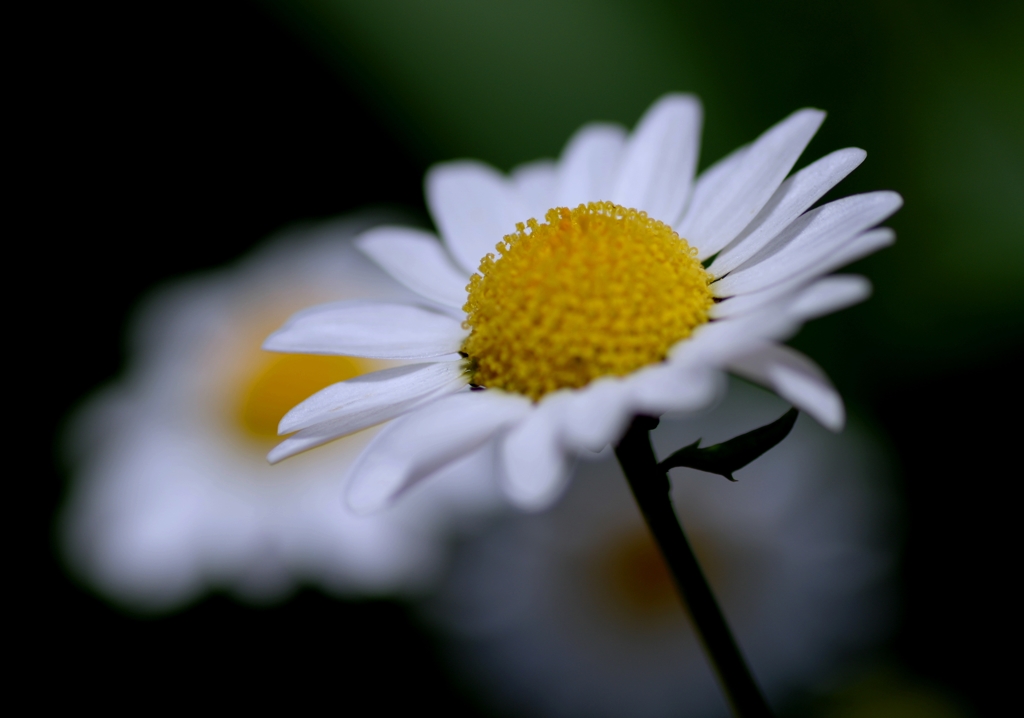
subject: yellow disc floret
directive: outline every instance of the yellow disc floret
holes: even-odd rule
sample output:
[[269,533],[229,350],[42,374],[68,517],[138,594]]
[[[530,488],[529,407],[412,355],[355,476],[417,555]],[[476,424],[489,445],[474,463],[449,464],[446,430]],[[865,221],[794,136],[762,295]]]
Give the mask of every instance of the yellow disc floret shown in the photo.
[[545,223],[529,220],[496,246],[499,255],[487,254],[469,285],[465,327],[472,330],[461,350],[470,358],[474,384],[520,393],[535,400],[556,389],[581,387],[601,376],[621,376],[664,359],[669,349],[707,320],[712,301],[709,276],[687,242],[666,225],[641,212],[605,202],[548,210]]

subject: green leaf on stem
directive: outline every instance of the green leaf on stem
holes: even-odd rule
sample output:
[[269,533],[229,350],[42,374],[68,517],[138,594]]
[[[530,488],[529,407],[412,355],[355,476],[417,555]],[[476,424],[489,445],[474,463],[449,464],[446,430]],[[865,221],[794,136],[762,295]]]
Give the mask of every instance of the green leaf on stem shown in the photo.
[[703,448],[699,446],[701,439],[676,451],[658,464],[658,468],[667,472],[670,468],[687,467],[724,476],[731,481],[735,481],[733,473],[761,456],[782,441],[789,433],[795,423],[799,412],[796,408],[792,408],[781,417],[771,423],[721,443]]

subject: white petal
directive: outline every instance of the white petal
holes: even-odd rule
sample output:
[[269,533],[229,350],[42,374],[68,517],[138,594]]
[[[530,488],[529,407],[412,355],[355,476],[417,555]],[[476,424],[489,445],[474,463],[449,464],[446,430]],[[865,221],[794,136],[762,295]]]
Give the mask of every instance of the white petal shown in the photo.
[[467,333],[456,319],[424,308],[408,305],[347,301],[314,306],[295,314],[264,342],[263,348],[270,351],[297,353],[339,355],[391,359],[416,359],[436,357],[458,352]]
[[758,351],[732,362],[730,368],[741,376],[771,388],[798,408],[808,413],[826,427],[834,431],[841,430],[845,422],[845,412],[842,400],[820,367],[804,355],[786,346],[775,344],[766,344]]
[[555,206],[558,181],[558,175],[555,163],[550,160],[540,160],[515,167],[510,174],[512,182],[519,193],[526,212],[518,221],[534,218],[543,223],[547,211]]
[[555,206],[574,208],[582,203],[607,200],[612,196],[615,173],[625,144],[626,132],[621,126],[609,124],[592,124],[582,127],[568,142],[559,161],[557,192]]
[[495,169],[479,162],[457,161],[433,166],[428,172],[426,179],[426,200],[432,216],[449,250],[462,267],[470,273],[476,272],[482,259],[486,254],[495,252],[495,248],[505,235],[513,233],[517,222],[524,222],[529,218],[527,210],[514,187]]
[[678,233],[692,245],[694,244],[687,235],[683,233],[689,218],[694,212],[695,208],[705,206],[713,200],[727,184],[735,173],[737,168],[741,165],[749,146],[741,146],[709,167],[697,177],[688,207],[680,221],[675,226]]
[[866,300],[871,295],[872,287],[870,282],[866,277],[855,275],[836,275],[821,279],[800,292],[788,306],[787,311],[800,320],[805,321],[835,312]]
[[451,262],[437,238],[433,234],[420,230],[402,227],[379,227],[366,232],[356,240],[357,247],[372,259],[393,277],[403,284],[426,298],[444,305],[459,309],[466,303],[468,276]]
[[630,378],[630,399],[634,413],[655,416],[670,412],[690,412],[704,408],[715,402],[725,390],[725,378],[721,371],[709,366],[684,366],[671,362],[644,369]]
[[867,152],[857,148],[847,148],[827,155],[796,173],[783,182],[757,216],[722,252],[712,265],[715,274],[721,276],[738,267],[753,256],[815,202],[863,162]]
[[502,487],[508,497],[519,507],[528,510],[541,510],[551,505],[563,492],[570,477],[571,459],[562,445],[560,433],[569,392],[559,392],[547,396],[505,439],[502,446]]
[[308,428],[325,421],[342,420],[353,427],[344,432],[350,433],[398,416],[435,395],[451,393],[460,389],[468,384],[468,376],[462,360],[401,366],[370,373],[328,386],[313,395],[289,411],[279,422],[278,434],[285,434]]
[[657,101],[643,116],[628,141],[610,199],[623,206],[645,211],[653,218],[671,225],[679,218],[690,194],[699,151],[702,116],[702,108],[698,99],[691,95],[669,94]]
[[[394,418],[466,387],[467,382],[464,376],[461,381],[453,379],[443,386],[411,396],[392,397],[391,402],[365,400],[348,412],[342,412],[324,417],[282,441],[267,456],[268,463],[273,464],[342,437]],[[458,367],[459,362],[446,362],[449,367]],[[279,433],[293,430],[279,428]]]
[[[783,314],[795,322],[803,323],[811,319],[835,312],[862,301],[870,296],[872,287],[869,280],[859,275],[836,275],[818,279],[808,286],[808,278],[798,284],[789,282],[773,286],[764,291],[738,296],[720,303],[713,308],[713,315],[718,319],[733,319],[746,312]],[[785,288],[786,292],[778,293],[780,287]]]
[[714,293],[721,297],[760,290],[821,263],[866,229],[873,227],[895,212],[902,204],[902,198],[894,192],[882,191],[843,198],[805,213],[743,266],[712,285]]
[[742,160],[735,163],[727,178],[723,178],[717,191],[698,202],[694,201],[677,231],[698,249],[701,260],[712,256],[732,241],[755,217],[783,181],[824,119],[825,113],[818,110],[805,109],[797,112],[766,131],[743,153]]
[[354,511],[365,513],[383,508],[396,496],[422,478],[476,449],[498,433],[521,420],[530,411],[531,403],[526,398],[493,390],[464,392],[441,399],[395,420],[381,431],[364,451],[351,469],[347,493],[347,502]]
[[863,233],[832,254],[817,262],[797,271],[764,289],[748,293],[741,293],[715,304],[710,311],[711,318],[719,319],[736,316],[752,311],[774,302],[804,286],[815,279],[894,243],[895,234],[890,228],[880,228]]
[[795,333],[801,323],[788,313],[772,305],[742,316],[709,322],[697,328],[689,338],[679,342],[670,349],[668,362],[672,364],[689,368],[714,367],[724,367],[734,358],[748,353],[768,340],[783,340]]
[[570,393],[563,409],[561,434],[566,446],[578,452],[583,451],[599,452],[608,444],[621,438],[633,416],[630,385],[625,381],[617,378],[601,378],[582,388]]

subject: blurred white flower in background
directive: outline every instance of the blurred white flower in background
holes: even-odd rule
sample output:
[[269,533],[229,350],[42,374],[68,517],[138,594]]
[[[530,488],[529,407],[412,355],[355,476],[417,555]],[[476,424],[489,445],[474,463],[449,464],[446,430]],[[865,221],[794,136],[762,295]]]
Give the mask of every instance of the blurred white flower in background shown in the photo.
[[73,417],[66,439],[73,479],[59,523],[66,560],[76,574],[109,598],[141,610],[178,607],[209,589],[226,590],[252,601],[274,600],[300,584],[314,584],[339,595],[361,595],[424,590],[443,564],[447,530],[459,516],[468,519],[497,505],[497,497],[488,479],[490,455],[480,452],[409,496],[395,511],[371,517],[354,516],[342,503],[342,480],[350,463],[377,431],[374,427],[278,467],[269,466],[264,456],[277,439],[277,422],[291,406],[328,384],[396,364],[354,358],[270,354],[259,349],[263,338],[292,312],[313,302],[343,299],[408,300],[415,298],[352,247],[350,238],[373,224],[366,216],[290,231],[233,267],[184,280],[156,292],[137,314],[126,375],[87,402]]
[[[446,585],[425,611],[447,633],[452,662],[502,714],[542,716],[635,717],[729,715],[704,653],[682,610],[673,584],[613,458],[578,465],[576,479],[562,501],[547,514],[507,516],[461,547]],[[854,427],[837,436],[802,416],[785,442],[737,473],[738,484],[690,469],[672,470],[673,499],[695,550],[754,673],[775,706],[794,688],[810,688],[832,675],[859,649],[868,648],[884,634],[892,602],[886,578],[893,558],[887,528],[890,513],[879,449]],[[651,437],[661,458],[702,436],[708,446],[775,419],[787,408],[781,399],[735,380],[724,403],[709,413],[684,420],[665,419]]]

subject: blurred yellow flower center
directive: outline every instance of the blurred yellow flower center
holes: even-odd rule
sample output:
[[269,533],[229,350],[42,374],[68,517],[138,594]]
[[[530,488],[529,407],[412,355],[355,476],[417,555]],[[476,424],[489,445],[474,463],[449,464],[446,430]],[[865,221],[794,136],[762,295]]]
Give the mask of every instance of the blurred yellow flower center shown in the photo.
[[326,386],[372,371],[375,367],[369,361],[343,356],[330,356],[287,354],[267,355],[267,359],[243,388],[237,416],[238,422],[246,434],[258,439],[278,439],[277,427],[282,417],[294,406]]
[[712,301],[709,276],[688,244],[668,226],[640,212],[605,202],[548,210],[543,224],[534,219],[517,224],[517,231],[496,245],[500,258],[488,253],[469,284],[465,327],[472,330],[461,350],[472,360],[474,384],[520,393],[535,400],[556,389],[581,387],[600,376],[621,376],[664,359],[670,347],[707,320]]
[[[675,620],[679,618],[679,596],[671,574],[656,544],[647,530],[641,528],[612,536],[600,549],[592,566],[596,570],[592,575],[596,582],[596,597],[604,599],[620,620],[648,621]],[[721,540],[703,533],[691,531],[691,543],[710,582],[717,587],[728,587],[730,563]]]
[[677,615],[679,600],[671,575],[657,546],[645,531],[619,537],[608,546],[608,551],[598,566],[600,584],[619,612],[628,618],[649,619]]

